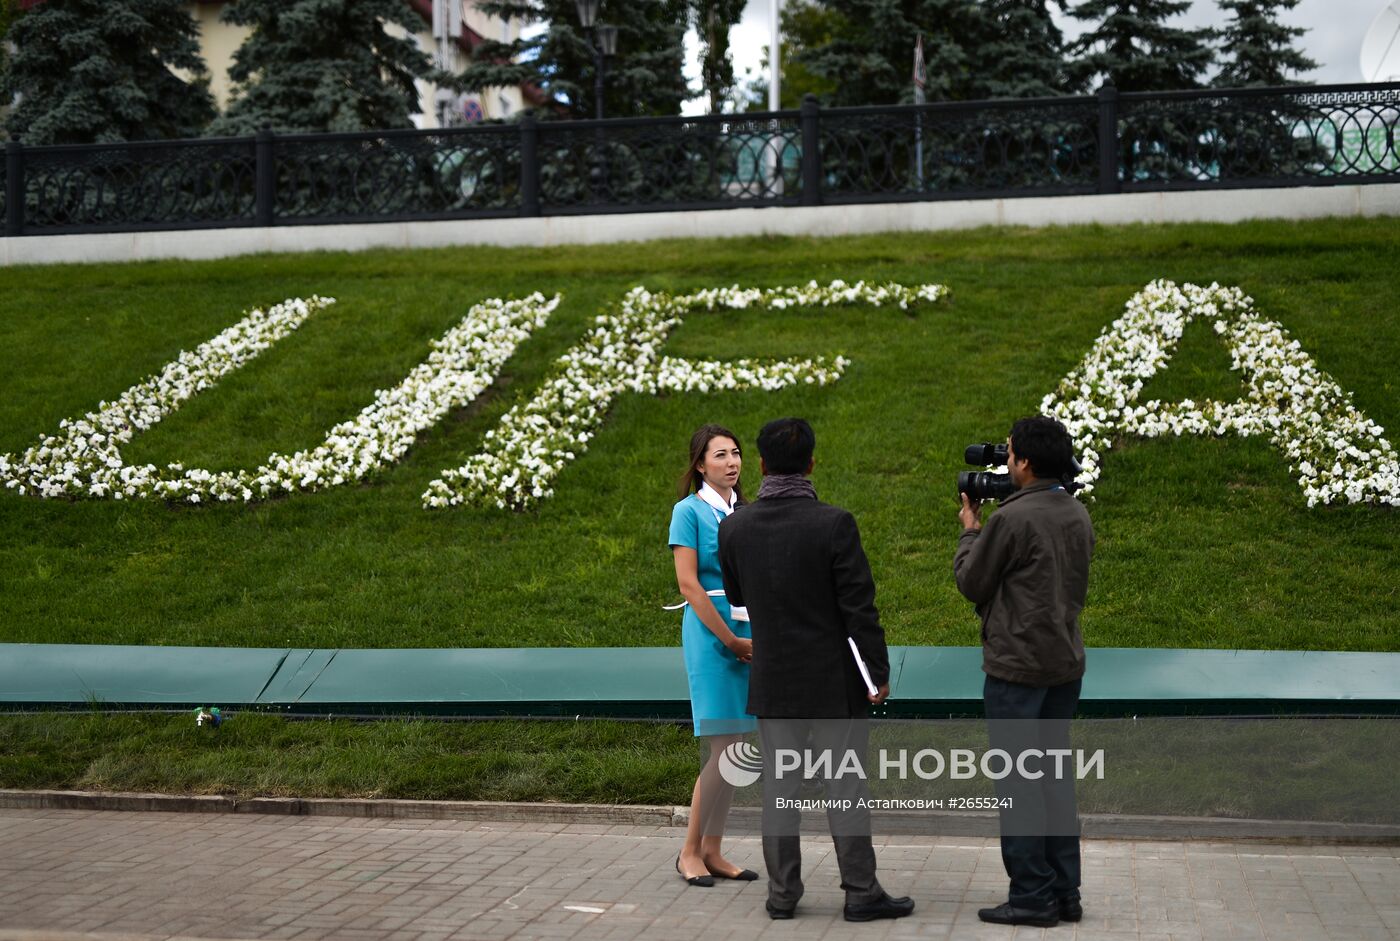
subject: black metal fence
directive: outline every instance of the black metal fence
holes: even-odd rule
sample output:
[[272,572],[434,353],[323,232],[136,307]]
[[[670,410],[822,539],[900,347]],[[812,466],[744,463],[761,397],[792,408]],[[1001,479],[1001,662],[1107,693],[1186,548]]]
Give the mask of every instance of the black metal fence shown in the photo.
[[546,215],[1199,189],[1400,182],[1400,83],[1118,95],[1110,86],[1091,96],[821,110],[810,97],[798,111],[672,118],[514,123],[439,130],[195,140],[87,146],[26,147],[7,143],[0,171],[0,232],[7,236],[71,233]]

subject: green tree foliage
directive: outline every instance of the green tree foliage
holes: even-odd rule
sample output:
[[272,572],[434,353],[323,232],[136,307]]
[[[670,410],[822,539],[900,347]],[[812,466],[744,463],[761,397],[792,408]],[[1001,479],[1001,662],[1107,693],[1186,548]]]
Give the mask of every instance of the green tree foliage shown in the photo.
[[[5,76],[9,47],[7,34],[13,21],[20,11],[17,0],[0,0],[0,88],[5,87]],[[8,139],[9,135],[5,127],[6,120],[9,110],[10,100],[8,95],[0,93],[0,139]]]
[[0,101],[22,96],[5,121],[15,139],[31,144],[108,142],[197,136],[214,114],[214,102],[208,90],[207,69],[199,51],[197,26],[181,0],[45,0],[11,21],[7,35],[15,50],[0,78]]
[[[794,108],[802,95],[811,90],[827,105],[862,105],[912,102],[914,41],[924,36],[928,101],[1052,95],[1070,90],[1061,34],[1050,16],[1048,0],[796,0],[783,14],[783,105]],[[766,82],[752,86],[766,91]]]
[[0,75],[2,75],[6,65],[8,50],[8,44],[7,34],[11,24],[20,11],[17,0],[0,0]]
[[[477,6],[490,15],[548,24],[546,31],[507,43],[488,41],[477,48],[473,62],[458,77],[459,86],[470,91],[533,84],[544,90],[565,114],[583,119],[595,115],[595,66],[587,34],[578,26],[575,0],[486,0]],[[689,0],[604,0],[597,19],[619,27],[617,54],[605,64],[604,112],[609,117],[676,115],[690,94],[683,75],[684,36],[688,20]]]
[[840,16],[845,28],[825,44],[799,52],[795,57],[818,76],[834,84],[835,90],[824,103],[847,106],[906,103],[913,99],[912,67],[916,36],[923,34],[927,67],[926,95],[929,100],[972,98],[969,78],[972,62],[967,50],[981,40],[984,21],[972,0],[830,0],[826,5]]
[[1286,26],[1279,22],[1279,13],[1297,6],[1298,0],[1219,0],[1219,6],[1230,14],[1231,18],[1221,32],[1222,69],[1213,84],[1224,87],[1275,86],[1298,82],[1290,76],[1316,69],[1318,64],[1293,46],[1293,41],[1306,33],[1305,29]]
[[1187,10],[1191,0],[1086,0],[1070,10],[1075,18],[1098,23],[1070,45],[1069,53],[1079,57],[1073,65],[1074,77],[1090,86],[1108,80],[1120,91],[1163,91],[1200,87],[1203,74],[1214,60],[1214,51],[1209,44],[1214,32],[1208,29],[1190,30],[1168,26],[1167,21]]
[[694,23],[701,46],[701,82],[710,101],[710,113],[721,113],[731,97],[735,84],[735,73],[729,51],[730,29],[738,23],[747,0],[694,0]]
[[1047,0],[983,0],[976,9],[983,21],[977,33],[984,38],[968,51],[973,65],[968,76],[970,96],[976,98],[1013,98],[1060,95],[1072,90],[1062,33],[1053,21]]
[[412,36],[391,36],[385,27],[395,23],[411,33],[423,28],[422,18],[403,0],[234,0],[222,13],[223,22],[251,27],[253,31],[236,53],[229,75],[236,84],[234,99],[210,130],[218,134],[249,135],[265,125],[282,132],[342,132],[411,126],[410,115],[420,111],[415,78],[439,78],[427,54],[420,50]]

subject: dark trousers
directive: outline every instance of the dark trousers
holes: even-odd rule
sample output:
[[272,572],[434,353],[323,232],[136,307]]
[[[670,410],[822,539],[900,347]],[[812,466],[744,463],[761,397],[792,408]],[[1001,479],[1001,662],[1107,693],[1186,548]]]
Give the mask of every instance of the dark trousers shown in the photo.
[[[801,809],[779,806],[779,801],[804,798],[802,769],[787,771],[781,779],[777,776],[776,757],[778,750],[818,753],[829,750],[833,756],[832,771],[838,770],[845,752],[854,750],[863,768],[867,765],[869,731],[867,719],[780,719],[760,717],[758,722],[764,763],[762,825],[764,858],[769,877],[769,900],[776,908],[792,908],[804,893],[799,840]],[[823,796],[828,802],[851,801],[851,810],[827,807],[827,819],[848,904],[867,904],[880,898],[884,893],[876,878],[876,861],[871,838],[869,809],[853,805],[869,796],[865,780],[856,776],[822,777]]]
[[[1057,899],[1078,899],[1081,882],[1080,842],[1074,783],[1075,762],[1066,760],[1063,775],[1053,775],[1054,761],[1039,762],[1044,777],[1034,779],[1013,773],[997,782],[997,797],[1012,799],[1013,807],[1000,809],[1002,858],[1010,881],[1009,902],[1018,907],[1044,909],[1056,904]],[[1014,757],[1027,749],[1070,749],[1069,726],[1079,700],[1082,680],[1051,687],[1034,687],[1002,680],[988,675],[984,684],[984,702],[991,748],[1004,749]]]

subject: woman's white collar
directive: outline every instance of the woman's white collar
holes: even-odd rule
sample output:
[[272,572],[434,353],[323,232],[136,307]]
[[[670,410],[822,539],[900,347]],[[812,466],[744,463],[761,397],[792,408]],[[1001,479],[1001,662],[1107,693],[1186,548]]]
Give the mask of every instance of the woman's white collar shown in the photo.
[[737,493],[731,489],[729,502],[725,501],[715,489],[705,481],[697,492],[699,498],[718,511],[728,515],[736,509],[737,499]]

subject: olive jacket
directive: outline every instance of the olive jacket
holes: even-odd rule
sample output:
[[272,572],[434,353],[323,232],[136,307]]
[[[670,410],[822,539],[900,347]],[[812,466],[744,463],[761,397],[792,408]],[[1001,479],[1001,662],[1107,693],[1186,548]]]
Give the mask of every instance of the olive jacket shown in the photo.
[[1053,481],[1037,480],[1004,499],[979,530],[963,530],[954,558],[955,579],[960,592],[973,603],[982,622],[983,671],[997,679],[1038,687],[1054,686],[1080,679],[1085,672],[1085,654],[1078,619],[1086,599],[1090,561],[1096,540],[1089,516],[1082,503]]

